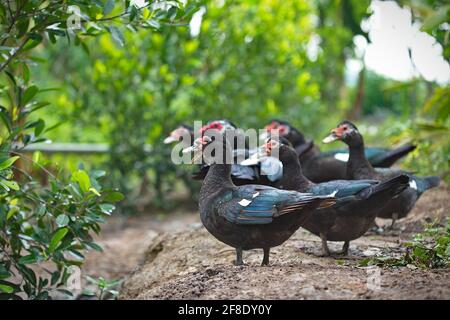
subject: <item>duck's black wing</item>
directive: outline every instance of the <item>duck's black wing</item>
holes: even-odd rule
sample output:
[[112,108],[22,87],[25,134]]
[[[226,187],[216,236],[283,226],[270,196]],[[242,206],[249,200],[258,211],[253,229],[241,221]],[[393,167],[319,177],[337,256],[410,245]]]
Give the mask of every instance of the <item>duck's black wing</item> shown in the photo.
[[329,206],[335,203],[336,199],[330,196],[315,196],[308,194],[292,191],[280,190],[275,188],[258,185],[244,185],[246,186],[237,187],[232,190],[227,191],[218,198],[216,207],[217,213],[231,223],[240,224],[269,224],[276,218],[280,216],[294,211],[298,213],[309,212],[317,208]]

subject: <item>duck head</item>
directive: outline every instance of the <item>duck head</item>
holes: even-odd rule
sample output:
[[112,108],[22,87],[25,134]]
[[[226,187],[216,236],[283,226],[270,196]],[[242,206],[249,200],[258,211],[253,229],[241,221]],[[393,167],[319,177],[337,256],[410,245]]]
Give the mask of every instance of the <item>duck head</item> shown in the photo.
[[189,145],[191,144],[193,133],[193,128],[187,125],[183,124],[181,124],[172,131],[164,140],[164,144],[169,144],[175,142],[186,141],[190,141],[185,144]]
[[273,119],[269,124],[265,126],[265,132],[260,135],[260,139],[265,140],[270,136],[270,131],[277,130],[278,136],[287,139],[291,145],[297,146],[306,143],[305,137],[301,132],[286,121],[281,120],[277,119]]
[[232,130],[236,129],[236,127],[232,122],[228,120],[223,119],[221,120],[217,120],[211,121],[205,125],[200,129],[200,133],[203,135],[207,130],[211,130],[211,129],[219,131],[222,135],[226,130]]
[[359,132],[356,126],[351,122],[347,120],[344,120],[335,128],[331,130],[331,133],[327,137],[322,140],[323,143],[330,143],[337,140],[340,140],[350,146],[357,146],[363,143],[362,135]]
[[291,130],[291,126],[288,123],[281,120],[276,119],[272,119],[264,128],[265,130],[260,136],[260,140],[265,140],[270,137],[270,133],[273,131],[277,131],[279,136],[288,136]]
[[290,142],[290,141],[283,137],[279,137],[279,139],[275,139],[269,138],[266,143],[261,146],[262,152],[267,156],[273,156],[278,157],[279,160],[283,162],[288,160],[292,160],[297,161],[297,155]]
[[261,162],[263,158],[270,157],[281,158],[283,154],[291,148],[294,153],[295,158],[296,156],[295,152],[292,148],[292,144],[286,138],[280,137],[276,139],[269,137],[262,146],[258,148],[257,152],[247,159],[240,163],[242,165],[255,165]]
[[233,160],[233,153],[228,141],[226,131],[222,134],[219,130],[213,129],[208,129],[203,135],[195,140],[194,141],[193,145],[182,150],[183,153],[187,153],[194,152],[194,155],[192,159],[191,163],[197,163],[202,160],[208,165],[215,164],[232,164]]

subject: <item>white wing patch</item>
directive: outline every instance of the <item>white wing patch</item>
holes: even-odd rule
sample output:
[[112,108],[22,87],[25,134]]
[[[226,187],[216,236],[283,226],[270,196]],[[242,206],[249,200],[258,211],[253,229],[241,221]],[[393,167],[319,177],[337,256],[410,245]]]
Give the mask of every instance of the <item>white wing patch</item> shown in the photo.
[[334,158],[340,161],[344,162],[348,162],[349,157],[349,153],[336,153],[334,156]]
[[330,197],[334,197],[338,192],[338,190],[336,190],[330,194],[329,195]]
[[257,196],[261,193],[257,192],[256,193],[252,195],[252,197],[253,199],[257,197]]
[[415,180],[411,179],[409,183],[409,186],[413,189],[417,190],[417,182],[416,184]]
[[238,202],[241,206],[245,207],[249,205],[252,201],[246,199],[242,199],[242,200]]

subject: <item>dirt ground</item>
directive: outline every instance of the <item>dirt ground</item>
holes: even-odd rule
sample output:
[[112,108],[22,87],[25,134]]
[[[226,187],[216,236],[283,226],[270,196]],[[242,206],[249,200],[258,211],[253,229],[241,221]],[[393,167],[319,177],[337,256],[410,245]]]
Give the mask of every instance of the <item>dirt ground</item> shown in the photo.
[[[320,239],[301,228],[289,241],[271,250],[271,266],[261,268],[262,251],[256,250],[243,252],[246,265],[237,267],[232,264],[235,257],[234,249],[219,242],[203,228],[196,212],[172,215],[157,219],[151,215],[111,219],[98,241],[104,248],[104,253],[89,253],[83,273],[110,279],[123,279],[119,299],[450,299],[450,271],[446,270],[422,270],[411,267],[393,268],[362,268],[357,262],[386,248],[402,250],[401,243],[409,239],[413,233],[421,230],[424,222],[430,222],[437,218],[441,219],[450,215],[449,204],[449,186],[440,186],[422,196],[411,214],[398,222],[396,230],[379,234],[371,232],[351,243],[349,256],[320,257]],[[330,249],[337,251],[342,243],[330,243]],[[378,225],[389,224],[390,220],[378,220]]]

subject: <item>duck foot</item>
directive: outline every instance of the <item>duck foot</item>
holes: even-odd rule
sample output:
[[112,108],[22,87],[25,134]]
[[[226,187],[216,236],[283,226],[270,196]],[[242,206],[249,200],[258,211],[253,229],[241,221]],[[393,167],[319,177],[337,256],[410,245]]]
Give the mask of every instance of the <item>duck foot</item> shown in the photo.
[[390,226],[389,225],[388,230],[392,231],[393,229],[394,231],[394,227],[396,220],[397,222],[398,216],[398,215],[399,214],[395,213],[393,214],[392,215],[392,222]]
[[380,226],[374,221],[372,226],[370,227],[369,231],[372,232],[376,233],[378,234],[383,233],[384,230],[383,227]]
[[341,251],[337,252],[338,255],[346,256],[348,255],[349,245],[350,241],[345,241]]
[[262,266],[268,266],[269,264],[269,258],[270,252],[270,248],[264,248],[263,251],[264,254],[263,259],[261,265]]
[[236,266],[240,266],[244,265],[243,259],[242,256],[242,248],[236,248],[236,259],[235,264]]

